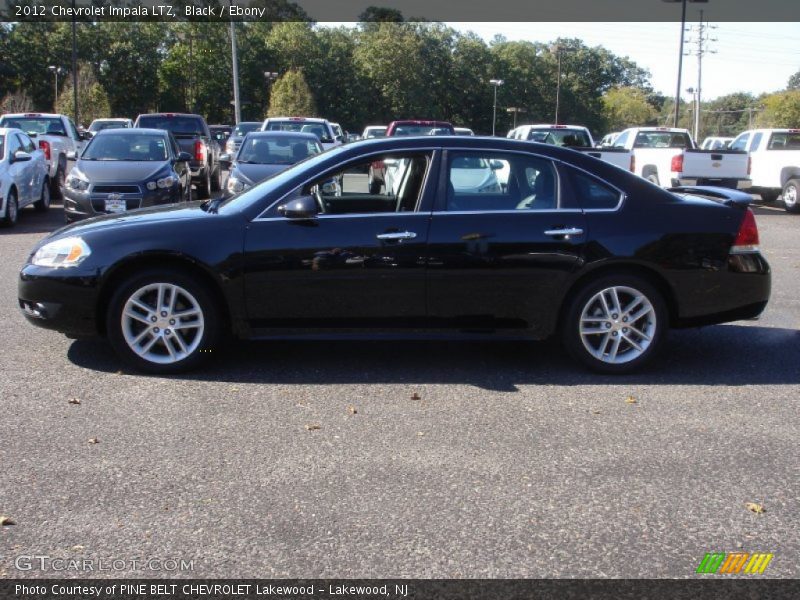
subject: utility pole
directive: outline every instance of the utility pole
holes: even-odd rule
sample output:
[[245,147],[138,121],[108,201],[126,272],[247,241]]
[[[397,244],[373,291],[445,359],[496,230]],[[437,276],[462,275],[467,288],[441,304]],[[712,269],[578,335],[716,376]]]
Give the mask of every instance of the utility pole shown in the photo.
[[73,11],[72,22],[72,54],[71,58],[72,66],[73,90],[74,114],[74,122],[77,127],[80,123],[79,119],[78,96],[78,78],[77,55],[77,45],[76,28],[77,24],[76,19],[76,1],[72,0],[72,7]]
[[699,138],[700,132],[701,99],[702,83],[702,62],[703,58],[706,53],[716,53],[716,50],[710,50],[708,46],[710,41],[711,43],[718,40],[710,37],[710,30],[716,29],[716,26],[709,26],[708,22],[703,20],[703,10],[699,10],[700,16],[698,26],[692,28],[696,38],[687,42],[696,45],[694,52],[687,53],[687,55],[694,53],[697,58],[698,65],[696,94],[695,98],[694,131],[693,135],[696,142]]
[[234,117],[235,121],[234,125],[238,125],[241,120],[241,108],[239,88],[239,79],[238,64],[237,45],[235,27],[234,21],[231,19],[230,23],[231,47],[233,83],[234,101]]

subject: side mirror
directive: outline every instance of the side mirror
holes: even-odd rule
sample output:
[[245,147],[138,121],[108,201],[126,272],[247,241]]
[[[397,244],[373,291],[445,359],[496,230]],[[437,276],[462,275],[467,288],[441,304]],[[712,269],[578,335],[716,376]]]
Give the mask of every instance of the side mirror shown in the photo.
[[86,141],[91,139],[94,135],[94,133],[90,131],[79,132],[79,139],[84,140]]
[[191,154],[187,152],[183,151],[178,154],[176,161],[179,162],[189,162],[192,158]]
[[314,219],[319,212],[319,206],[315,198],[309,195],[306,195],[290,201],[278,207],[277,211],[279,215],[289,219]]
[[72,161],[76,161],[77,159],[77,152],[75,151],[67,151],[66,156],[67,160]]
[[228,153],[224,153],[219,156],[218,161],[221,165],[227,169],[230,168],[231,164],[233,161],[232,155]]
[[13,155],[13,162],[24,162],[32,160],[32,155],[24,151],[20,150]]
[[503,169],[504,165],[502,161],[495,159],[493,159],[489,161],[489,165],[492,170],[498,170]]

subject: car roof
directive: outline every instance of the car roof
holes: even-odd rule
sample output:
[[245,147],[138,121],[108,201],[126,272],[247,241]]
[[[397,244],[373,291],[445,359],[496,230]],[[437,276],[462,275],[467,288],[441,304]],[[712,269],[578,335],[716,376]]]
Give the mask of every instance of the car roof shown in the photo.
[[305,140],[318,142],[319,138],[315,135],[310,133],[285,131],[254,131],[246,134],[247,137],[257,138],[280,137],[285,137],[297,139],[298,141]]
[[94,137],[109,135],[113,134],[118,135],[126,135],[149,134],[157,134],[163,136],[168,133],[166,130],[154,128],[123,128],[119,129],[105,129],[98,132]]
[[125,118],[97,118],[92,121],[92,122],[105,121],[124,122],[131,121],[131,119]]
[[61,114],[53,113],[27,112],[25,113],[7,113],[0,115],[0,116],[4,117],[15,118],[25,118],[48,117],[61,117]]
[[327,119],[312,117],[285,116],[284,116],[277,117],[269,117],[263,122],[270,121],[306,121],[312,123],[330,123]]

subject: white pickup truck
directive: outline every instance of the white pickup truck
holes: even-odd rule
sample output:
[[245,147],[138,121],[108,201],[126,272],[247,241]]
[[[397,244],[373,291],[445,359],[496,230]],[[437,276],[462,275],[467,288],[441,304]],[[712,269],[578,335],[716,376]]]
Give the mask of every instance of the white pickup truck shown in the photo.
[[65,115],[45,113],[17,113],[0,115],[0,127],[18,128],[29,135],[43,152],[49,167],[48,173],[51,189],[51,197],[61,198],[61,192],[68,169],[67,161],[76,159],[80,154],[85,144],[85,136],[79,133],[73,121]]
[[763,201],[771,202],[782,196],[786,211],[800,214],[800,129],[757,129],[740,133],[732,143],[730,147],[749,152],[752,184],[751,192],[760,194]]
[[632,152],[621,148],[596,148],[590,132],[587,127],[576,125],[530,124],[517,126],[507,134],[507,138],[518,139],[568,147],[574,150],[582,152],[626,170],[633,170]]
[[634,167],[632,171],[655,184],[665,188],[681,186],[711,185],[736,189],[745,189],[750,187],[748,154],[738,150],[699,150],[687,129],[660,127],[626,128],[615,140],[613,147],[633,151]]

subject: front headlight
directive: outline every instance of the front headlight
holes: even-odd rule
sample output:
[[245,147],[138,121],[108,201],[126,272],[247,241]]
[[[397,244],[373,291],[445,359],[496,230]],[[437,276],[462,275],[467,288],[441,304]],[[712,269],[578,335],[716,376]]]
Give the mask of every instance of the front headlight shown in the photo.
[[[153,191],[158,188],[167,189],[173,186],[178,181],[177,178],[172,175],[166,175],[168,176],[158,178],[147,182],[146,186],[148,190]],[[162,171],[162,175],[164,174]]]
[[66,181],[67,187],[79,191],[86,191],[89,186],[89,180],[81,171],[74,167],[71,171],[69,176]]
[[228,192],[233,193],[238,193],[243,191],[250,187],[250,184],[238,178],[234,177],[229,177],[227,184],[227,188]]
[[91,254],[89,246],[79,237],[69,237],[48,243],[38,249],[32,258],[31,263],[38,266],[49,267],[69,267],[76,266]]

